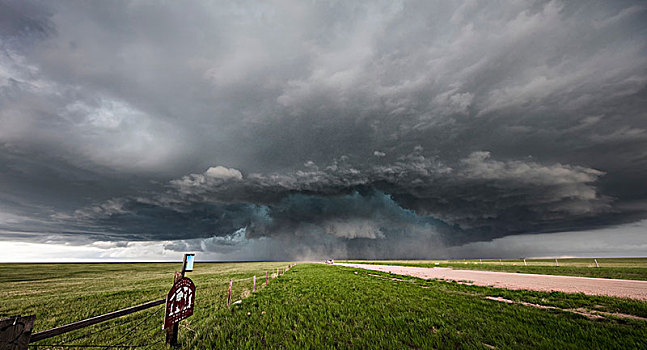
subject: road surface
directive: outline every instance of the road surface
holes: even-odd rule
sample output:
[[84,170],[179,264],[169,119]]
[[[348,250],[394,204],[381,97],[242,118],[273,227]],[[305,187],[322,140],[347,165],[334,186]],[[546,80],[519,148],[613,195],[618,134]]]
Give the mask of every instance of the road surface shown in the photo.
[[604,295],[637,299],[642,300],[647,300],[647,281],[595,278],[551,275],[529,274],[471,270],[456,270],[449,268],[430,268],[399,266],[360,264],[354,264],[334,263],[337,265],[411,276],[426,279],[441,279],[468,282],[475,285],[511,289],[518,289],[550,292],[555,291],[570,293],[583,293],[589,295]]

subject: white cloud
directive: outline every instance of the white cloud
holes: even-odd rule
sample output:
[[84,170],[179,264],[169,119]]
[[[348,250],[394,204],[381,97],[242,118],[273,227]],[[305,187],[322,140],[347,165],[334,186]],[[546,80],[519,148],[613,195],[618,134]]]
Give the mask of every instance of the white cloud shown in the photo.
[[494,180],[514,180],[525,183],[541,185],[557,185],[573,183],[580,183],[585,184],[594,182],[605,173],[598,170],[576,166],[558,164],[550,165],[542,165],[532,161],[508,161],[506,162],[490,159],[490,152],[479,151],[473,153],[460,161],[466,166],[461,173],[467,178]]
[[73,245],[57,243],[35,243],[4,241],[0,241],[0,249],[3,253],[0,257],[0,262],[87,262],[96,261],[100,262],[107,261],[165,261],[170,260],[181,261],[183,253],[164,249],[164,242],[97,242],[87,245]]
[[622,225],[606,229],[538,234],[514,235],[483,242],[473,242],[460,246],[447,248],[447,253],[450,257],[457,258],[469,257],[478,258],[513,258],[554,257],[642,257],[647,256],[647,221],[641,221],[636,223]]
[[170,241],[98,241],[87,244],[71,244],[63,243],[67,239],[60,237],[53,237],[52,242],[42,243],[37,243],[13,241],[0,241],[0,249],[3,253],[0,257],[0,263],[7,262],[74,262],[137,261],[181,261],[184,253],[190,252],[197,253],[197,260],[209,260],[220,261],[270,258],[266,240],[262,239],[246,240],[244,236],[244,229],[227,237],[215,237],[203,239],[197,239]]
[[205,175],[212,178],[217,178],[225,180],[242,180],[243,177],[241,172],[236,169],[223,167],[221,166],[217,166],[215,167],[210,167],[205,171]]

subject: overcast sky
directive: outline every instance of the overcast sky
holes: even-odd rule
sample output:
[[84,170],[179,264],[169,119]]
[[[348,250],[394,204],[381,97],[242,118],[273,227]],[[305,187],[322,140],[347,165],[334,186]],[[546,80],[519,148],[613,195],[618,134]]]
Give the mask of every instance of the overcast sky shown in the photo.
[[643,1],[322,1],[169,2],[147,1],[0,1],[0,249],[11,252],[0,259],[171,259],[188,250],[210,259],[408,258],[645,255],[647,244],[647,6]]

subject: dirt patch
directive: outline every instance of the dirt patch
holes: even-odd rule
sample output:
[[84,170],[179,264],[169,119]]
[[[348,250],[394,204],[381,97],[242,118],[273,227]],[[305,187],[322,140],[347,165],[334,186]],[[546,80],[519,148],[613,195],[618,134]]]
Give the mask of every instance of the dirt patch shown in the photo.
[[527,306],[542,309],[547,309],[578,314],[592,319],[599,319],[611,316],[620,318],[624,318],[643,321],[647,321],[647,318],[642,317],[628,314],[618,313],[613,313],[595,310],[588,310],[583,308],[571,309],[564,309],[552,306],[543,305],[520,301],[516,301],[499,297],[488,296],[484,299],[511,304],[515,304]]
[[574,311],[596,315],[610,316],[614,317],[630,319],[647,322],[647,318],[639,316],[629,314],[619,313],[614,313],[594,310],[590,311],[585,309],[579,308],[578,309],[574,309]]
[[415,281],[411,280],[407,280],[396,278],[391,278],[392,281],[401,282],[415,283]]
[[455,270],[448,268],[429,268],[402,266],[374,265],[362,264],[335,264],[344,266],[411,276],[426,279],[432,279],[456,281],[460,283],[499,288],[530,290],[549,292],[557,291],[568,293],[583,293],[589,295],[602,295],[647,300],[647,281],[579,277],[515,273],[469,270]]
[[[518,301],[507,299],[502,297],[486,296],[485,299],[500,302],[511,304],[516,304],[535,308],[553,310],[578,314],[591,319],[600,319],[608,317],[613,317],[629,319],[643,321],[647,322],[647,318],[628,314],[607,312],[596,310],[588,310],[583,308],[571,309],[564,309],[552,306],[538,304],[522,301]],[[366,275],[396,282],[405,282],[414,283],[417,281],[411,280],[407,280],[395,278],[389,278],[385,276],[377,274],[366,273]],[[452,291],[451,294],[458,294],[465,295],[476,296],[479,294],[462,292]],[[473,281],[455,281],[459,283],[465,282],[469,283],[473,283]],[[429,289],[429,286],[422,285],[421,288]],[[437,279],[441,281],[445,279]]]

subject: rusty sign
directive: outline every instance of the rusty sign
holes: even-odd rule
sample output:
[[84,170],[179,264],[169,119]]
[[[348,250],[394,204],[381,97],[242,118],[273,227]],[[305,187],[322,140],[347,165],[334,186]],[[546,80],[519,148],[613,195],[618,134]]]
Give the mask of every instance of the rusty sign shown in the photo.
[[166,298],[166,305],[164,323],[163,329],[171,327],[176,323],[192,315],[193,314],[195,297],[195,284],[187,277],[183,277],[173,285]]

